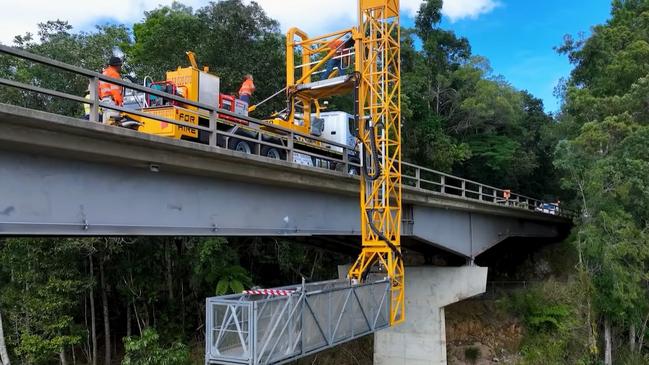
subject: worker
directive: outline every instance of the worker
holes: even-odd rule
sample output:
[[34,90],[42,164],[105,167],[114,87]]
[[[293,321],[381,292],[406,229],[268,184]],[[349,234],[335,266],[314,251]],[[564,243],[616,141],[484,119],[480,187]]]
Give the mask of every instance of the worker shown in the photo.
[[345,40],[338,38],[331,41],[327,45],[331,54],[332,50],[334,53],[332,57],[327,61],[326,66],[326,70],[324,75],[324,79],[332,77],[334,73],[334,69],[338,70],[337,76],[341,76],[345,74],[345,71],[343,67],[343,62],[344,50],[348,48],[353,46],[353,39],[350,37]]
[[[89,103],[85,103],[83,104],[84,112],[84,119],[89,120],[90,120],[91,108],[91,104]],[[86,92],[84,98],[90,102],[92,102],[91,94],[90,89],[90,85],[86,90]]]
[[239,99],[247,103],[248,104],[250,104],[251,97],[255,90],[256,90],[253,77],[251,74],[247,74],[244,78],[244,80],[240,88],[239,93]]
[[[123,106],[123,86],[118,85],[103,81],[99,81],[99,98],[103,104],[119,106]],[[105,76],[121,80],[121,70],[123,63],[122,59],[113,55],[109,61],[108,66],[103,70],[102,74]],[[104,108],[102,120],[104,124],[112,124],[114,120],[118,120],[121,112],[112,109]]]

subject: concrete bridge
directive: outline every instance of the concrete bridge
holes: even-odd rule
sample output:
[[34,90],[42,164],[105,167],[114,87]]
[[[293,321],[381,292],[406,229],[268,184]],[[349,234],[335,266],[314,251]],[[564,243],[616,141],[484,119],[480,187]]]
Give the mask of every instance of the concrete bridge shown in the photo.
[[[359,248],[359,178],[340,172],[303,166],[195,143],[148,135],[129,130],[4,104],[0,105],[0,235],[76,236],[125,235],[260,236],[306,237],[313,244],[341,251],[356,252]],[[516,195],[505,200],[499,189],[411,165],[403,166],[413,174],[404,176],[403,234],[406,257],[413,252],[445,255],[452,262],[470,265],[458,267],[413,267],[407,269],[407,320],[405,325],[376,332],[375,364],[445,364],[444,306],[483,292],[486,285],[487,269],[473,266],[474,259],[506,239],[524,237],[554,241],[562,238],[570,227],[569,218],[537,211],[542,202]]]
[[[190,142],[148,135],[129,130],[8,105],[0,104],[0,228],[0,235],[172,235],[215,236],[273,236],[348,237],[353,239],[360,234],[357,177],[330,170],[303,166]],[[461,196],[466,193],[447,194],[414,187],[404,187],[403,233],[408,245],[419,252],[436,248],[470,260],[509,237],[530,237],[557,238],[566,231],[567,218],[531,210],[528,203],[523,207]]]

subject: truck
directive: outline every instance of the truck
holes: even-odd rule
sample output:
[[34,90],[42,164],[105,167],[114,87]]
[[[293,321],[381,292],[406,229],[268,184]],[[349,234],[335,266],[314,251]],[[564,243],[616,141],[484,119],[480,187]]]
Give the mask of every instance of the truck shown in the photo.
[[[219,77],[210,73],[208,67],[199,70],[193,52],[186,52],[191,65],[166,72],[166,78],[162,81],[144,83],[147,87],[232,112],[236,115],[217,113],[217,131],[224,133],[217,136],[217,146],[248,154],[256,154],[272,159],[287,160],[288,156],[284,147],[288,147],[291,135],[286,128],[303,134],[294,135],[293,141],[294,151],[291,162],[303,165],[322,167],[339,171],[343,165],[334,161],[343,159],[343,147],[334,146],[320,140],[323,139],[348,146],[348,161],[356,164],[360,163],[358,147],[356,141],[357,126],[353,116],[345,112],[337,111],[318,113],[311,113],[310,118],[295,118],[292,123],[288,124],[280,118],[270,119],[265,124],[251,122],[248,116],[249,104],[233,96],[221,93]],[[126,96],[126,102],[131,101],[132,108],[144,113],[206,127],[209,127],[209,111],[175,101],[152,95],[140,93]],[[163,122],[154,118],[125,113],[125,116],[139,123],[138,132],[207,144],[209,141],[209,132],[194,128]],[[359,173],[358,167],[350,166],[348,173],[353,174]],[[304,119],[309,120],[309,126],[305,128]],[[313,140],[304,135],[318,138]],[[283,128],[273,128],[273,124]],[[269,144],[263,144],[255,141],[261,141]]]

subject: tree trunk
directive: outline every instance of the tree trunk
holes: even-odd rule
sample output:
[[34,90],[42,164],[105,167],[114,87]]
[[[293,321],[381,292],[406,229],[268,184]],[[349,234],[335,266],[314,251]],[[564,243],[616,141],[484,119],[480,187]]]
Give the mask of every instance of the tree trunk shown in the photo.
[[612,348],[611,327],[610,322],[608,318],[605,318],[604,322],[605,340],[605,359],[604,361],[605,365],[612,365]]
[[97,365],[97,351],[98,347],[97,342],[96,319],[96,311],[95,304],[94,287],[95,283],[94,272],[93,256],[91,254],[89,258],[90,266],[90,275],[92,283],[90,287],[89,300],[90,298],[91,324],[91,330],[92,344],[91,357],[92,365]]
[[135,316],[136,322],[137,323],[139,332],[138,332],[141,337],[142,333],[142,325],[138,314],[137,307],[135,301],[133,301],[133,308]]
[[111,365],[111,340],[109,311],[108,304],[107,289],[105,277],[104,266],[104,259],[101,259],[99,267],[100,271],[101,291],[103,311],[104,330],[105,344],[105,358],[104,365]]
[[2,320],[2,314],[0,310],[0,365],[10,365],[10,362],[5,342],[4,337],[3,327]]
[[635,352],[636,342],[636,330],[635,323],[633,323],[630,325],[629,332],[629,340],[630,352],[633,353]]
[[166,272],[166,277],[168,293],[168,297],[170,304],[174,299],[173,285],[172,270],[172,260],[170,251],[171,251],[170,245],[167,241],[165,244],[165,250]]
[[126,333],[127,337],[133,336],[132,335],[132,320],[131,307],[130,303],[127,303],[126,308],[127,306],[126,321]]
[[61,348],[59,353],[60,361],[61,365],[67,365],[67,360],[65,350],[64,348]]
[[647,330],[647,325],[649,321],[649,313],[648,313],[645,319],[641,328],[639,339],[638,347],[638,351],[641,355],[643,350],[644,344],[645,335]]

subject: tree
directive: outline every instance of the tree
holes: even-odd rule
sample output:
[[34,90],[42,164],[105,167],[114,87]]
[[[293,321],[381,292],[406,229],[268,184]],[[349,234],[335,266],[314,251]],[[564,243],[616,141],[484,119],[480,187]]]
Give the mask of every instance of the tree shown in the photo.
[[[227,94],[236,93],[245,75],[249,73],[257,76],[255,82],[257,89],[254,97],[257,102],[273,94],[284,87],[285,51],[284,37],[279,33],[279,23],[268,17],[257,3],[244,4],[241,0],[226,0],[212,3],[195,11],[177,3],[145,13],[144,21],[134,25],[134,33],[135,43],[127,52],[139,77],[150,76],[157,80],[162,79],[165,71],[175,69],[179,66],[187,64],[185,52],[191,50],[197,53],[198,62],[209,67],[212,73],[220,77],[221,92]],[[281,99],[257,109],[258,116],[266,116],[285,107]]]
[[185,345],[178,343],[174,343],[170,348],[163,348],[159,342],[159,336],[154,330],[149,328],[143,331],[142,335],[138,338],[132,337],[128,337],[124,339],[124,345],[126,352],[122,365],[190,365],[190,361],[189,352]]
[[10,365],[10,362],[5,340],[3,325],[2,320],[2,314],[0,310],[0,365]]
[[591,295],[594,308],[601,317],[604,325],[604,362],[609,365],[624,356],[614,352],[615,333],[624,327],[629,336],[617,341],[628,341],[630,356],[644,357],[645,348],[634,345],[644,339],[649,311],[647,300],[649,296],[649,238],[647,234],[649,225],[649,154],[646,147],[649,140],[646,96],[649,71],[648,51],[649,9],[645,1],[613,1],[612,18],[605,24],[594,27],[591,37],[577,41],[568,36],[559,51],[567,55],[575,68],[566,84],[560,122],[567,138],[557,148],[555,163],[562,171],[564,188],[577,192],[574,204],[581,208],[582,215],[577,228],[581,270],[588,276],[593,288]]
[[75,263],[74,250],[66,241],[59,241],[52,245],[44,242],[30,239],[9,239],[0,248],[0,271],[11,274],[0,295],[0,301],[4,308],[18,308],[7,313],[7,319],[15,329],[8,342],[14,346],[14,354],[29,363],[38,363],[45,362],[53,356],[59,357],[61,362],[65,364],[67,348],[80,344],[81,335],[75,327],[72,312],[75,307],[77,297],[83,287],[83,281]]

